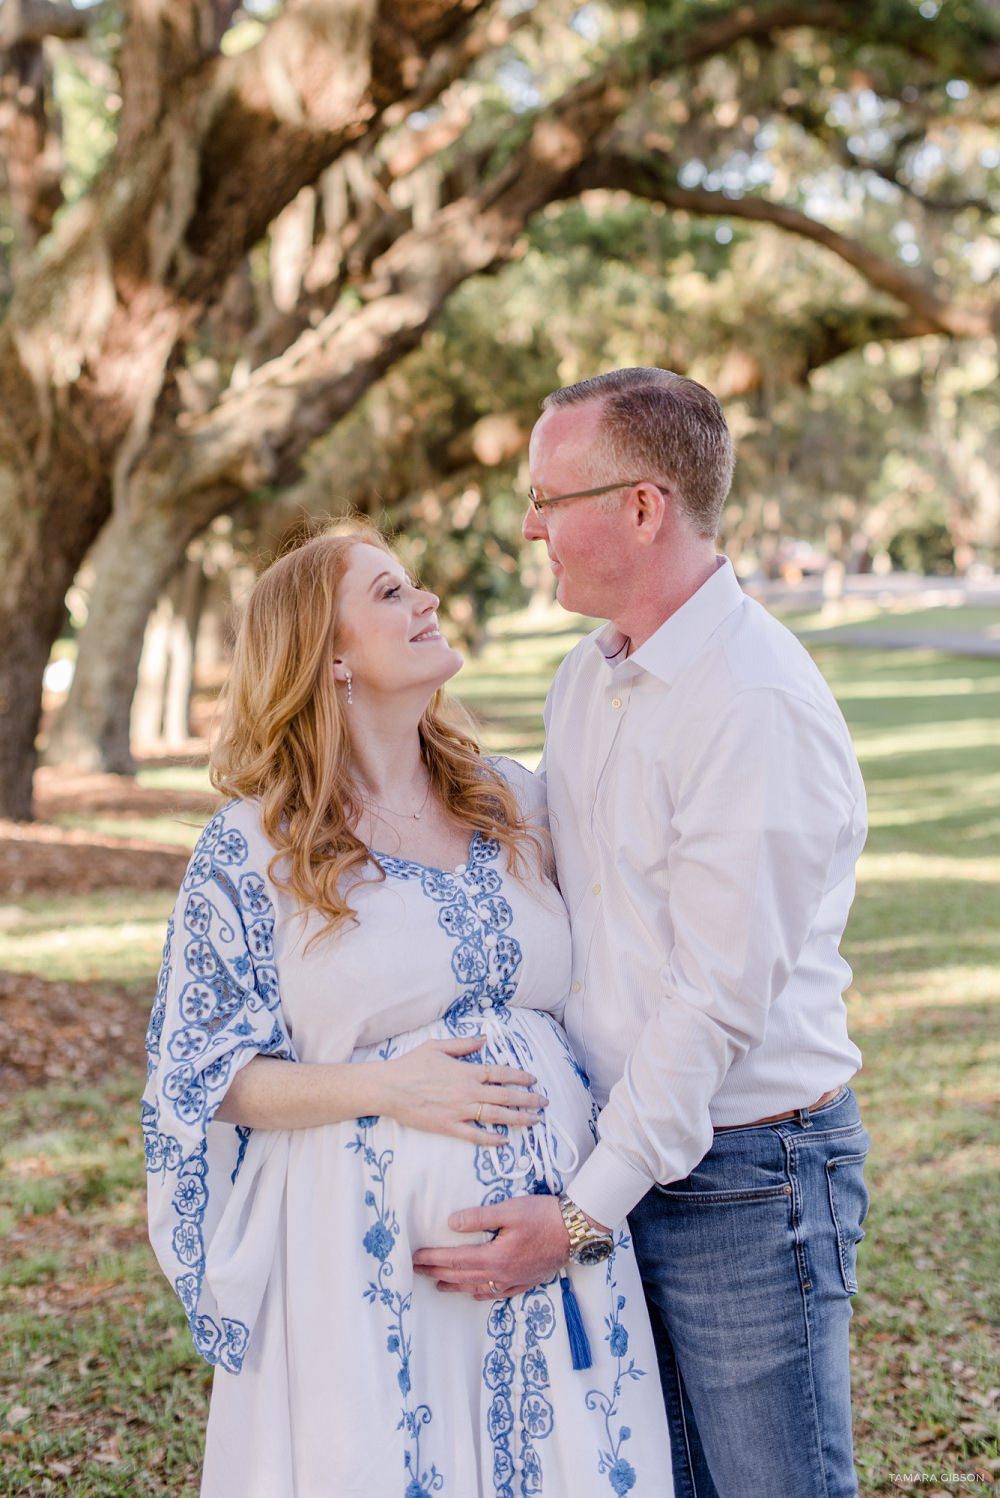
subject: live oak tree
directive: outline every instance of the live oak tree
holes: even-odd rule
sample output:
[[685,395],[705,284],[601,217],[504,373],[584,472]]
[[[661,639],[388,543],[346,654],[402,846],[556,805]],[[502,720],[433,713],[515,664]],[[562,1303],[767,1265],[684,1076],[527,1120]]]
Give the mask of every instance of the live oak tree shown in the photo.
[[[989,210],[982,193],[954,182],[982,98],[1000,75],[1000,50],[992,6],[971,1],[943,7],[892,0],[574,6],[554,0],[521,9],[474,0],[358,0],[286,4],[245,44],[249,19],[219,0],[134,0],[126,8],[115,54],[115,144],[107,164],[74,203],[62,207],[45,37],[79,35],[91,13],[44,0],[5,0],[0,10],[0,128],[5,136],[5,309],[0,340],[0,815],[29,816],[42,672],[63,617],[65,593],[84,555],[104,529],[74,695],[69,746],[110,768],[128,769],[127,725],[144,623],[193,536],[262,487],[280,490],[296,477],[302,458],[430,328],[457,287],[516,258],[527,226],[549,205],[614,191],[680,213],[772,226],[820,248],[854,274],[852,295],[816,293],[794,342],[800,375],[870,340],[983,338],[993,331],[997,305],[975,267],[954,251],[954,225]],[[800,194],[789,162],[796,154],[816,180],[820,158],[861,184],[877,179],[901,201],[912,240],[896,241],[882,218],[849,231]],[[879,107],[877,127],[847,118],[842,105],[868,94]],[[773,169],[756,177],[747,165],[770,155]]]

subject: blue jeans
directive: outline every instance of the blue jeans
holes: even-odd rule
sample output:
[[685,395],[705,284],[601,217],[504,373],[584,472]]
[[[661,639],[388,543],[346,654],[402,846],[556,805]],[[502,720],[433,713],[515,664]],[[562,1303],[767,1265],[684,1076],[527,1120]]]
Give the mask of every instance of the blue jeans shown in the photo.
[[827,1106],[784,1122],[717,1132],[710,1151],[686,1180],[653,1187],[629,1217],[652,1320],[671,1435],[676,1498],[852,1498],[858,1491],[852,1451],[849,1355],[850,1298],[857,1291],[856,1258],[868,1201],[862,1171],[869,1143],[853,1092],[846,1086]]

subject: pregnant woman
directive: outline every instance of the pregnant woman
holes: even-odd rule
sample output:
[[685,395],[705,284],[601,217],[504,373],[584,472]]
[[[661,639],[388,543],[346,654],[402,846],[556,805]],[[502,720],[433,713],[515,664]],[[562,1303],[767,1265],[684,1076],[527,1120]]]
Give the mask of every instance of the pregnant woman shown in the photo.
[[470,1237],[448,1229],[452,1211],[525,1193],[562,1193],[595,1141],[593,1100],[559,1024],[570,968],[569,921],[547,869],[544,818],[530,775],[512,761],[486,761],[441,687],[462,665],[439,631],[435,595],[416,587],[375,530],[316,538],[274,563],[257,582],[242,623],[211,768],[214,785],[232,800],[209,822],[193,854],[170,924],[148,1036],[149,1078],[143,1101],[151,1238],[160,1263],[183,1303],[197,1350],[215,1366],[201,1498],[516,1498],[576,1498],[625,1493],[672,1498],[669,1449],[650,1330],[627,1231],[596,1233],[566,1205],[568,1267],[549,1284],[481,1286],[477,1297],[444,1294],[411,1267],[414,1250]]

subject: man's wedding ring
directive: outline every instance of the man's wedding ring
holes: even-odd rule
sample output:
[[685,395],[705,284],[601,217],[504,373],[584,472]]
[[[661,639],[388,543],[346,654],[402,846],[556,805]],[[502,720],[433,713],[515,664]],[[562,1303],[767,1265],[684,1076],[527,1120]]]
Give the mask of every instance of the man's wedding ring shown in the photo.
[[499,1288],[493,1279],[489,1279],[487,1283],[490,1290],[495,1296],[500,1294]]

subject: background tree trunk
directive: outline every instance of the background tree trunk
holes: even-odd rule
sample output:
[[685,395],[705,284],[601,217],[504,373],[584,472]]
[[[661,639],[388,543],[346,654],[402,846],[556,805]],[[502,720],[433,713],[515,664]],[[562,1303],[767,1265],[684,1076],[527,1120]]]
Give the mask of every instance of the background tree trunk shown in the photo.
[[[190,534],[178,525],[178,517],[137,507],[137,513],[115,513],[98,548],[88,618],[80,633],[77,666],[67,699],[52,732],[45,760],[111,773],[132,774],[136,768],[130,745],[130,720],[148,620],[174,575],[182,568]],[[161,737],[163,690],[170,652],[168,640],[162,666],[146,663],[143,705],[139,708],[140,738]],[[159,695],[155,726],[151,726],[149,694]],[[159,672],[159,687],[153,688],[150,672]]]
[[[40,250],[17,262],[0,246],[0,271],[13,285],[0,328],[0,625],[7,648],[0,663],[0,811],[27,815],[43,671],[73,573],[111,512],[124,540],[107,605],[95,595],[93,631],[103,647],[92,669],[82,660],[75,708],[103,765],[129,768],[128,711],[146,617],[192,536],[248,495],[294,482],[302,458],[390,367],[418,345],[458,285],[509,263],[524,247],[523,231],[541,208],[592,189],[625,191],[674,211],[778,228],[839,258],[876,293],[874,303],[817,319],[817,343],[801,362],[804,371],[874,338],[982,338],[996,331],[996,294],[916,269],[758,189],[681,185],[676,166],[697,135],[659,106],[651,81],[712,101],[704,64],[740,49],[773,55],[787,34],[810,28],[830,55],[829,39],[855,36],[895,54],[917,79],[916,137],[897,130],[899,149],[883,167],[911,199],[905,143],[929,130],[924,101],[948,77],[988,86],[1000,76],[993,9],[973,3],[961,27],[938,26],[906,0],[888,0],[874,10],[863,0],[767,0],[685,8],[683,26],[651,12],[645,34],[559,68],[536,108],[519,105],[462,140],[463,100],[439,138],[452,142],[435,180],[404,176],[430,137],[410,121],[465,84],[476,97],[483,85],[469,69],[492,50],[501,61],[513,25],[497,0],[306,0],[280,8],[251,46],[222,52],[219,41],[235,11],[232,0],[147,0],[125,7],[118,71],[117,146],[109,165],[54,223]],[[286,312],[270,326],[261,360],[219,332],[225,291],[282,215],[301,248],[293,277],[273,290]],[[29,112],[4,116],[23,164],[43,153],[42,76],[19,47],[41,45],[31,13],[66,14],[76,28],[90,10],[7,1],[0,35]],[[743,118],[781,118],[787,95],[765,67]],[[566,34],[558,7],[525,8],[547,46]],[[43,227],[51,207],[30,198],[30,175],[19,169],[26,195],[13,219]],[[979,201],[933,201],[915,194],[927,212],[987,211]],[[326,242],[325,275],[309,255],[309,221]],[[312,192],[330,168],[347,172],[338,192]]]
[[[120,60],[122,107],[115,158],[18,276],[0,330],[0,774],[0,815],[29,817],[43,672],[63,618],[65,593],[105,519],[132,512],[132,477],[157,416],[169,430],[184,413],[170,377],[173,354],[196,335],[200,321],[243,258],[261,240],[276,215],[362,134],[378,134],[383,111],[410,98],[426,103],[436,96],[427,63],[461,42],[481,6],[480,0],[427,0],[418,7],[398,0],[341,0],[337,5],[290,5],[270,22],[259,45],[233,56],[219,55],[217,42],[232,7],[223,0],[154,0],[127,8]],[[158,566],[156,514],[145,516],[150,542],[127,552],[140,565],[116,618],[117,658],[87,710],[112,766],[131,768],[126,725],[146,618],[165,580]],[[0,45],[26,41],[18,7]],[[90,691],[86,674],[77,695]]]
[[131,705],[130,721],[124,723],[124,737],[144,746],[152,747],[159,744],[162,726],[164,685],[168,670],[170,655],[170,636],[173,619],[172,605],[167,595],[161,595],[147,622],[138,670],[137,686]]
[[194,679],[195,648],[206,583],[200,560],[189,558],[172,582],[169,592],[173,613],[170,634],[170,656],[163,694],[162,734],[165,747],[179,747],[191,737],[190,709]]
[[[0,512],[6,520],[0,531],[0,815],[23,821],[31,817],[31,785],[37,758],[36,742],[41,716],[41,681],[52,647],[65,621],[65,597],[81,560],[96,539],[109,503],[108,481],[96,468],[72,425],[51,417],[48,430],[42,429],[30,374],[0,333]],[[46,524],[53,507],[68,494],[74,497],[57,526]]]

